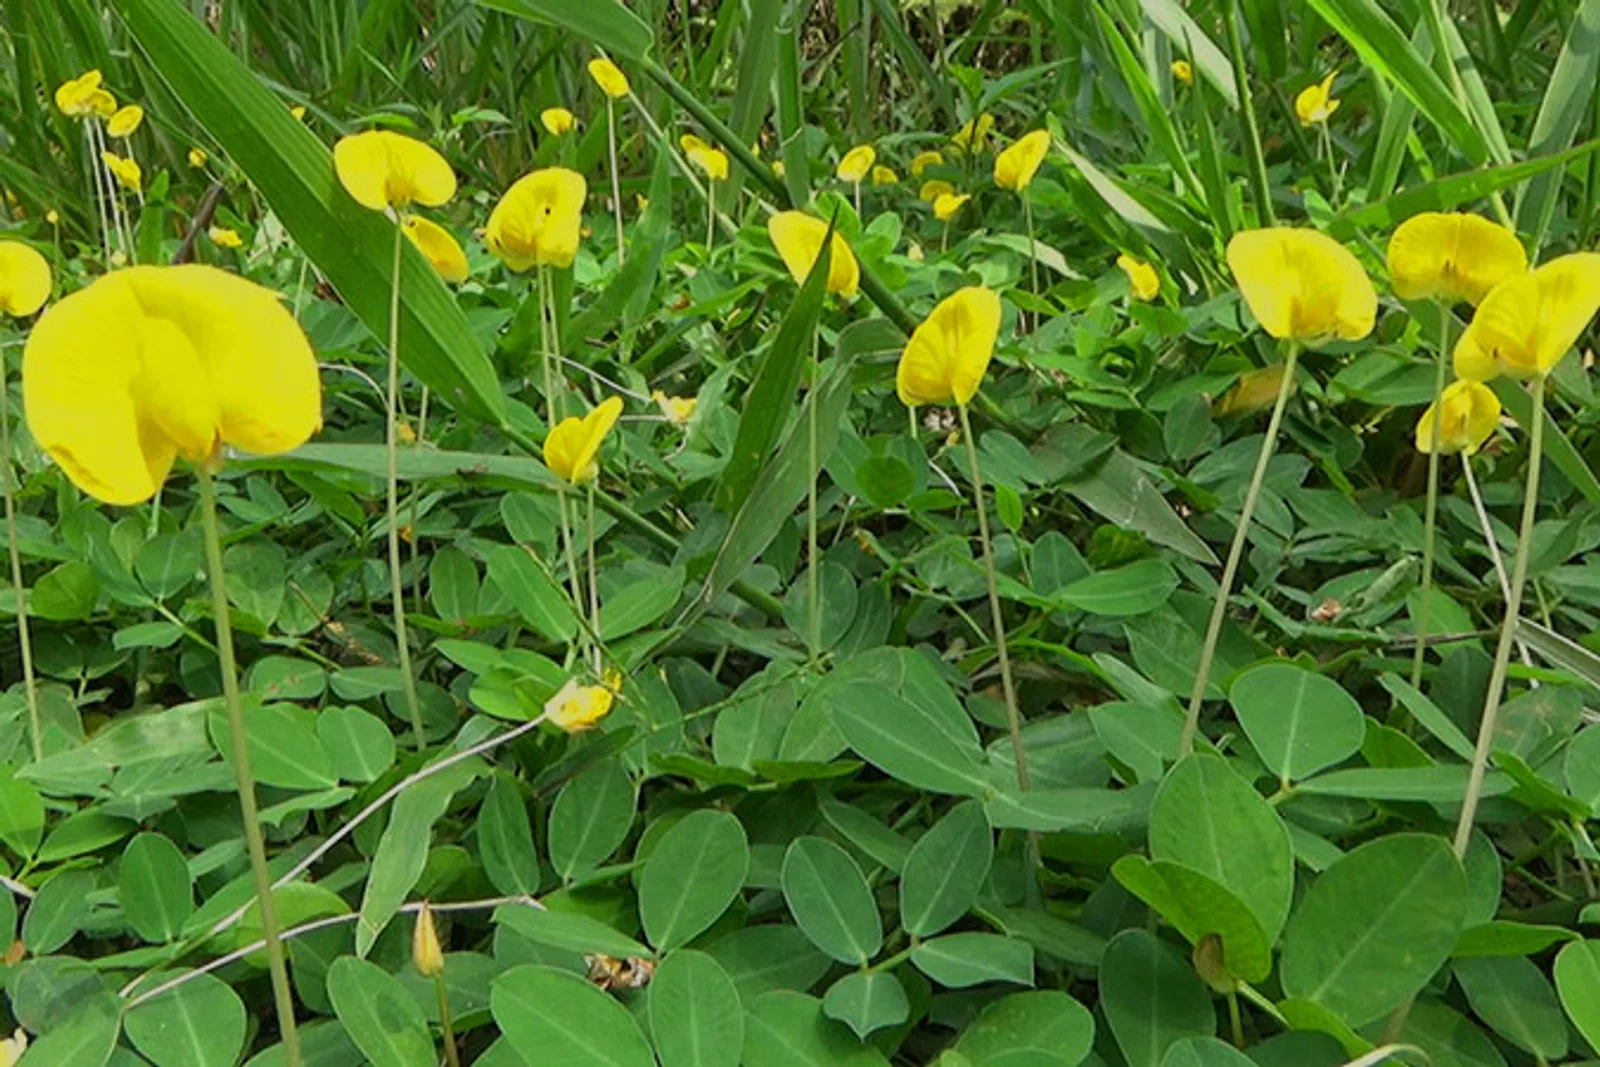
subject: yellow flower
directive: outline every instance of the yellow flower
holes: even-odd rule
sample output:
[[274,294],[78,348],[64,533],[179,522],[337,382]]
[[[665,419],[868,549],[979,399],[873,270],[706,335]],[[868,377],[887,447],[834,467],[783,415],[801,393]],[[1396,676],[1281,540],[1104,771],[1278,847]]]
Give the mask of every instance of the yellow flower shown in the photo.
[[54,209],[48,209],[45,215],[45,219],[48,224],[52,226],[58,226],[60,223],[60,217],[58,212]]
[[591,60],[588,64],[588,72],[596,84],[608,97],[615,99],[626,97],[630,91],[628,79],[624,74],[611,60],[602,57]]
[[59,111],[70,118],[83,118],[95,115],[103,115],[106,99],[111,100],[111,111],[115,112],[115,102],[108,92],[101,87],[103,76],[99,70],[90,70],[79,77],[62,83],[55,91],[54,100]]
[[1217,417],[1232,417],[1252,414],[1272,406],[1281,387],[1286,367],[1286,363],[1278,362],[1265,367],[1245,372],[1231,389],[1213,405],[1213,414]]
[[782,160],[775,160],[771,166],[772,171],[775,176],[781,178],[786,175],[786,166]]
[[1117,266],[1124,271],[1129,281],[1131,294],[1140,301],[1152,301],[1158,297],[1160,292],[1160,281],[1159,274],[1152,265],[1129,254],[1124,253],[1118,256]]
[[935,198],[933,202],[933,209],[936,218],[941,221],[948,221],[956,215],[962,206],[971,199],[970,194],[962,194],[944,193]]
[[1587,252],[1564,255],[1530,272],[1506,278],[1485,296],[1454,350],[1454,367],[1458,378],[1483,382],[1501,374],[1518,379],[1548,373],[1565,355],[1600,308],[1600,253]]
[[107,122],[106,131],[111,137],[124,138],[131,136],[142,124],[144,117],[144,109],[136,104],[129,104],[115,111]]
[[874,186],[891,185],[896,184],[899,180],[899,176],[892,168],[882,165],[874,165],[871,171],[871,181]]
[[971,150],[981,150],[984,146],[987,138],[994,126],[995,120],[992,114],[985,112],[967,121],[951,138],[951,142],[958,148],[964,151]]
[[852,148],[843,156],[838,165],[836,173],[838,178],[847,183],[856,184],[866,179],[876,161],[876,151],[872,145],[860,145]]
[[725,181],[729,175],[729,164],[728,157],[721,150],[708,146],[692,148],[688,152],[689,159],[706,174],[710,181]]
[[925,169],[930,166],[944,164],[944,158],[942,153],[936,150],[928,150],[920,153],[913,157],[908,167],[913,177],[920,177]]
[[621,671],[614,667],[605,669],[602,680],[604,687],[614,693],[620,693],[625,683],[625,678]]
[[27,1049],[28,1039],[26,1031],[19,1026],[10,1038],[0,1041],[0,1067],[15,1067]]
[[1511,230],[1474,214],[1426,212],[1410,217],[1395,230],[1387,249],[1387,265],[1395,295],[1407,300],[1441,298],[1478,304],[1496,284],[1508,277],[1526,272],[1527,255],[1516,235]]
[[1179,59],[1173,61],[1170,66],[1171,74],[1177,81],[1186,86],[1192,86],[1194,81],[1192,66],[1187,60]]
[[1331,95],[1333,83],[1337,75],[1337,71],[1332,71],[1322,81],[1308,86],[1299,93],[1295,100],[1295,109],[1302,125],[1325,124],[1340,105],[1340,101]]
[[211,226],[208,231],[208,238],[219,247],[233,249],[241,247],[243,242],[239,234],[232,229],[218,226]]
[[649,204],[649,199],[641,194],[636,194],[636,205],[638,210],[641,215],[648,210]]
[[456,193],[456,177],[448,162],[433,148],[415,139],[388,130],[376,130],[343,137],[334,146],[335,169],[340,181],[353,198],[363,206],[375,211],[402,210],[414,202],[438,207],[449,201]]
[[680,136],[680,147],[687,156],[699,151],[709,150],[712,146],[694,133],[686,133]]
[[697,404],[697,397],[672,397],[659,390],[652,391],[651,398],[670,422],[677,426],[686,426],[693,417]]
[[487,247],[513,271],[525,271],[534,266],[569,267],[575,257],[581,235],[581,218],[588,187],[582,175],[564,168],[546,168],[529,173],[512,185],[490,215],[485,232]]
[[578,485],[594,480],[598,475],[597,456],[605,438],[620,416],[623,406],[622,398],[613,396],[606,399],[585,416],[572,416],[565,419],[548,432],[543,447],[543,454],[547,467],[560,478],[572,485]]
[[178,456],[205,461],[224,443],[255,454],[285,453],[304,443],[321,425],[321,392],[315,355],[299,326],[276,292],[207,265],[166,266],[140,266],[110,273],[52,306],[33,329],[23,355],[23,390],[27,422],[37,442],[83,491],[107,503],[132,505],[152,498]]
[[403,225],[406,234],[446,283],[458,284],[466,280],[470,273],[465,253],[448,230],[428,219],[413,215],[406,218]]
[[48,298],[52,289],[52,276],[50,266],[44,257],[30,245],[15,240],[0,240],[0,312],[18,318],[34,315]]
[[[1495,431],[1501,412],[1501,402],[1488,386],[1476,381],[1457,380],[1441,393],[1438,409],[1442,413],[1437,430],[1440,454],[1475,453]],[[1417,450],[1425,454],[1431,452],[1434,434],[1435,406],[1430,404],[1418,421],[1415,430],[1415,443]]]
[[590,729],[611,710],[614,699],[614,691],[605,685],[581,686],[572,678],[545,705],[545,718],[568,733],[580,732]]
[[932,179],[920,185],[919,194],[919,199],[931,203],[935,201],[941,196],[954,194],[955,188],[950,182],[940,179]]
[[964,287],[942,301],[914,332],[899,361],[896,381],[898,397],[908,406],[951,403],[965,406],[977,392],[993,354],[1001,321],[1001,302],[996,292],[982,287]]
[[418,972],[424,977],[435,978],[443,974],[445,969],[445,958],[437,932],[432,910],[427,901],[424,901],[416,917],[413,934],[412,952],[413,962]]
[[303,105],[295,105],[290,107],[290,112],[293,118],[302,122],[304,121],[307,113],[307,108]]
[[[802,284],[820,255],[828,227],[824,221],[797,211],[785,211],[773,215],[768,222],[769,236],[794,279]],[[860,277],[859,266],[849,244],[836,230],[830,245],[830,259],[825,291],[839,294],[847,299],[853,299],[858,291]]]
[[1036,130],[1022,137],[997,155],[994,166],[994,180],[998,186],[1021,193],[1029,185],[1048,152],[1051,142],[1050,134],[1045,130]]
[[1375,325],[1377,296],[1359,261],[1341,244],[1318,231],[1293,228],[1272,228],[1242,231],[1229,240],[1227,260],[1243,297],[1263,329],[1273,337],[1313,345],[1330,340],[1356,340],[1367,336]]
[[541,123],[552,136],[560,137],[570,131],[576,123],[576,118],[570,110],[562,107],[553,107],[542,110],[540,116]]
[[123,157],[109,151],[103,151],[100,157],[119,185],[135,193],[140,192],[142,187],[142,169],[136,160]]
[[188,164],[191,168],[198,169],[204,168],[207,164],[209,157],[207,152],[201,147],[195,146],[190,149],[188,153],[187,160]]

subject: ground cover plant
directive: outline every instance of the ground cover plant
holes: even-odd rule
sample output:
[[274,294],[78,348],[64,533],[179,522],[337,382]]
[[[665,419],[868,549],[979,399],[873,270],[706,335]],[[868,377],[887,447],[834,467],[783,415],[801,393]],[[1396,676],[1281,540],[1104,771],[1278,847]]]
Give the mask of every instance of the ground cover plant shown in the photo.
[[0,603],[0,1066],[607,1065],[614,1067],[1305,1067],[1389,1063],[1474,1067],[1600,1063],[1600,578],[1592,319],[1600,308],[1598,0],[1109,0],[744,2],[13,0],[0,15],[0,452],[8,562]]

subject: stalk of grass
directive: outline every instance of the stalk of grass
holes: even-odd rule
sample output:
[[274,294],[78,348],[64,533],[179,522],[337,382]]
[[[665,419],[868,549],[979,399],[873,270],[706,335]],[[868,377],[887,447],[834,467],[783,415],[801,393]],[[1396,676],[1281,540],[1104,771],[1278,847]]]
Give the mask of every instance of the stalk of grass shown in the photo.
[[12,447],[9,423],[9,389],[3,351],[0,351],[0,464],[3,468],[3,495],[15,613],[32,752],[34,761],[42,759],[42,724],[37,683],[34,667],[14,504],[15,485]]
[[404,237],[403,222],[397,214],[394,221],[385,413],[386,427],[385,439],[387,540],[392,616],[403,695],[417,750],[422,751],[426,744],[419,700],[411,663],[405,607],[400,538],[398,496],[398,457],[397,453],[399,389],[399,323],[402,256]]
[[[1503,598],[1510,600],[1510,583],[1488,514],[1481,495],[1473,468],[1470,454],[1464,452],[1461,457],[1465,483],[1484,537],[1485,546],[1491,560]],[[1525,642],[1519,638],[1517,642],[1519,657],[1526,666],[1531,667],[1533,663],[1530,652]]]
[[1441,332],[1436,361],[1431,410],[1435,413],[1431,427],[1424,523],[1423,563],[1420,583],[1421,597],[1418,608],[1410,683],[1413,688],[1420,688],[1426,653],[1436,538],[1441,428],[1441,413],[1439,409],[1446,378],[1446,365],[1449,351],[1451,312],[1441,301],[1439,305]]
[[595,516],[596,512],[596,481],[591,481],[588,486],[587,505],[587,551],[590,629],[594,644],[592,660],[593,669],[598,677],[602,664],[602,652],[599,644],[601,631],[600,599],[597,576]]
[[1244,145],[1249,166],[1249,177],[1252,196],[1256,206],[1259,226],[1270,227],[1276,222],[1255,110],[1249,87],[1238,20],[1240,16],[1237,0],[1228,0],[1223,19],[1225,26],[1227,44],[1237,92]]
[[[1020,192],[1024,213],[1025,224],[1029,245],[1031,292],[1037,298],[1040,293],[1037,247],[1034,222],[1028,189],[1024,187]],[[1038,328],[1037,312],[1029,318],[1034,328]]]
[[461,1067],[461,1062],[453,1027],[453,1020],[445,978],[442,973],[432,978],[437,1000],[441,1024],[441,1038],[444,1048],[447,1067]]
[[625,246],[621,199],[617,141],[615,125],[616,117],[615,100],[606,93],[608,153],[613,212],[615,221],[617,261],[619,268],[625,264]]
[[807,631],[809,651],[813,667],[820,661],[822,642],[819,561],[818,506],[819,426],[818,405],[814,393],[820,381],[819,341],[817,331],[812,330],[811,387],[813,395],[807,405],[808,416],[807,423],[808,469],[807,525],[808,570],[807,575]]

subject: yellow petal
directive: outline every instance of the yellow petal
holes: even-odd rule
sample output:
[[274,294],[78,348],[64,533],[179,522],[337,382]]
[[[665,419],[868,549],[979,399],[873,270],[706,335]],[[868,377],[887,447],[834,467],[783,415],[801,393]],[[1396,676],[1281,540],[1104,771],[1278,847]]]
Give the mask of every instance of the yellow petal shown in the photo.
[[607,96],[614,99],[628,96],[630,89],[628,79],[620,69],[610,60],[602,57],[589,61],[588,72],[594,81]]
[[1562,256],[1534,270],[1532,274],[1539,289],[1537,341],[1535,363],[1539,373],[1547,373],[1566,355],[1600,309],[1600,253],[1580,252]]
[[564,168],[545,168],[526,175],[513,184],[492,212],[486,227],[485,238],[490,250],[514,271],[524,271],[536,266],[570,267],[576,255],[582,232],[582,213],[588,185],[581,174]]
[[197,146],[189,150],[187,159],[188,165],[192,168],[199,169],[205,167],[209,157],[205,150]]
[[894,185],[899,181],[899,176],[892,168],[882,165],[874,165],[871,171],[871,181],[874,186]]
[[1462,380],[1453,383],[1444,390],[1437,408],[1430,404],[1418,421],[1414,435],[1416,448],[1425,454],[1433,451],[1434,436],[1437,432],[1438,451],[1442,454],[1473,453],[1491,436],[1497,426],[1501,412],[1501,402],[1491,389],[1477,381]]
[[448,230],[430,220],[417,216],[407,216],[404,225],[406,234],[418,248],[445,282],[457,285],[467,279],[470,272],[467,260],[463,250]]
[[962,206],[972,198],[969,194],[962,194],[942,193],[933,200],[933,208],[936,219],[943,221],[948,221],[956,215]]
[[609,713],[614,701],[614,690],[606,685],[592,686],[581,686],[573,678],[553,697],[545,704],[545,715],[547,720],[569,733],[590,729]]
[[392,131],[378,129],[341,138],[334,147],[335,168],[341,183],[357,202],[372,210],[402,209],[414,203],[437,207],[449,201],[456,192],[456,178],[448,162],[435,150],[422,142]]
[[950,182],[939,179],[932,179],[922,184],[919,190],[919,199],[931,203],[936,202],[940,196],[954,194],[955,188]]
[[712,146],[697,135],[692,133],[686,133],[680,136],[679,145],[686,155],[691,155],[695,152],[710,149]]
[[242,247],[242,240],[237,232],[229,228],[214,226],[208,229],[208,237],[212,242],[220,247],[234,249]]
[[565,419],[548,433],[543,448],[544,458],[550,470],[565,481],[575,485],[592,480],[598,475],[597,456],[605,438],[620,416],[624,405],[621,398],[612,395],[583,417],[572,416]]
[[107,122],[106,132],[112,137],[123,138],[130,136],[139,128],[144,118],[144,111],[142,107],[136,104],[129,104],[117,110]]
[[142,189],[142,169],[136,160],[123,157],[108,151],[102,151],[101,156],[102,161],[119,185],[137,194]]
[[942,301],[913,333],[897,367],[897,393],[905,405],[954,403],[965,406],[977,392],[993,354],[1002,317],[999,295],[984,287],[964,287]]
[[1337,71],[1329,73],[1321,82],[1307,87],[1298,94],[1295,101],[1297,115],[1302,125],[1326,123],[1341,102],[1331,96],[1332,85],[1337,75]]
[[909,166],[912,177],[920,177],[925,169],[929,166],[940,165],[944,163],[943,154],[936,150],[930,150],[917,154],[911,161]]
[[1320,232],[1306,229],[1272,228],[1238,232],[1228,243],[1227,258],[1242,295],[1263,329],[1274,337],[1313,346],[1331,340],[1355,340],[1369,335],[1376,320],[1377,296],[1358,260],[1345,247]]
[[994,167],[994,177],[996,184],[1004,188],[1020,192],[1029,185],[1049,150],[1051,139],[1047,130],[1036,130],[1024,136],[997,155]]
[[995,121],[993,114],[984,112],[963,124],[951,138],[952,143],[958,148],[964,150],[981,149],[984,145],[988,135],[993,128]]
[[1129,280],[1131,294],[1137,299],[1143,301],[1152,301],[1160,294],[1160,276],[1152,265],[1128,254],[1121,254],[1117,261],[1117,266],[1123,270]]
[[571,130],[577,121],[571,111],[562,107],[551,107],[543,110],[540,116],[541,122],[544,127],[551,135],[559,137]]
[[1455,361],[1458,377],[1484,381],[1501,373],[1518,379],[1548,372],[1564,357],[1600,308],[1600,253],[1574,253],[1558,258],[1528,273],[1507,278],[1490,291],[1477,308],[1472,321],[1456,347]]
[[[791,274],[802,285],[820,254],[828,228],[827,223],[798,211],[786,211],[775,214],[768,222],[769,236]],[[836,230],[831,241],[829,271],[825,291],[839,294],[847,299],[853,299],[857,293],[860,277],[859,266],[847,241]]]
[[0,240],[0,312],[18,318],[34,315],[48,298],[53,286],[51,270],[47,260],[32,246],[14,240]]
[[861,182],[868,176],[876,160],[876,152],[872,145],[859,145],[849,150],[840,161],[836,173],[840,180],[852,184]]
[[729,164],[727,156],[721,150],[708,146],[689,149],[688,155],[691,161],[705,173],[711,181],[725,181],[729,175]]
[[1392,235],[1386,257],[1392,285],[1397,296],[1409,300],[1440,298],[1477,304],[1499,281],[1527,270],[1527,255],[1516,235],[1504,227],[1474,214],[1425,212],[1407,219]]
[[1194,80],[1192,66],[1187,60],[1179,59],[1173,61],[1170,67],[1173,77],[1182,84],[1187,86],[1192,85]]

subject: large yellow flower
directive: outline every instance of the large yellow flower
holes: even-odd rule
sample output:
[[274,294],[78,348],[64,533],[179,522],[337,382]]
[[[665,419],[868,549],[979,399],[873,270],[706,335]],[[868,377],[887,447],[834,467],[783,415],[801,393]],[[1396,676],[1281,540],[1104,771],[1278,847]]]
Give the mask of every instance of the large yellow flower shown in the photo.
[[465,253],[448,230],[428,219],[413,215],[404,220],[404,229],[407,236],[418,248],[445,282],[459,284],[467,279],[470,272]]
[[115,111],[107,122],[106,131],[111,137],[124,138],[131,136],[142,124],[144,117],[144,109],[136,104],[129,104]]
[[101,155],[102,161],[120,186],[134,193],[139,193],[142,189],[142,169],[136,160],[118,155],[109,151],[103,151]]
[[[1437,410],[1442,412],[1437,431],[1440,454],[1475,453],[1496,429],[1501,412],[1501,404],[1493,390],[1479,382],[1458,380],[1446,388],[1441,395]],[[1432,451],[1436,407],[1430,404],[1416,424],[1415,443],[1417,450],[1425,454]]]
[[1135,299],[1142,301],[1153,301],[1159,295],[1161,286],[1159,274],[1151,264],[1129,254],[1125,253],[1118,256],[1117,265],[1128,277],[1131,293]]
[[1322,81],[1308,86],[1299,93],[1295,100],[1295,110],[1302,125],[1325,124],[1340,105],[1340,100],[1332,96],[1332,86],[1338,71],[1329,73]]
[[1022,137],[997,155],[994,166],[994,180],[1000,187],[1021,193],[1030,184],[1048,152],[1051,141],[1049,131],[1037,130]]
[[1564,255],[1532,271],[1506,278],[1491,290],[1477,308],[1472,321],[1454,348],[1454,367],[1458,378],[1483,382],[1502,374],[1518,379],[1548,373],[1572,347],[1600,307],[1600,253],[1587,252]]
[[52,274],[47,260],[32,246],[14,240],[0,240],[0,312],[18,318],[32,315],[46,302],[52,290]]
[[1395,230],[1387,247],[1387,265],[1395,295],[1407,300],[1442,298],[1453,302],[1466,301],[1476,305],[1499,281],[1527,270],[1527,255],[1516,235],[1507,228],[1474,214],[1426,212],[1410,217]]
[[623,403],[620,397],[612,396],[603,401],[584,417],[572,416],[563,420],[548,432],[543,447],[543,454],[547,467],[562,480],[574,485],[586,483],[598,476],[597,456],[606,437],[621,415]]
[[1001,302],[996,292],[982,287],[964,287],[942,301],[915,330],[898,363],[896,384],[899,397],[907,406],[952,403],[965,406],[978,391],[997,342],[1001,318]]
[[53,305],[34,327],[23,353],[23,388],[27,422],[36,440],[81,489],[104,502],[129,505],[149,499],[162,484],[177,456],[204,461],[223,443],[255,454],[277,454],[300,446],[321,426],[321,388],[314,354],[303,332],[276,293],[207,265],[167,267],[142,266],[111,273]]
[[587,66],[588,71],[592,79],[608,97],[615,99],[626,97],[630,91],[629,81],[623,72],[610,60],[602,57],[591,60]]
[[358,203],[374,211],[402,210],[414,203],[437,207],[449,201],[456,193],[456,177],[448,162],[436,150],[424,143],[393,131],[376,130],[343,137],[334,146],[334,161],[339,180]]
[[611,710],[614,700],[614,690],[607,686],[580,686],[576,679],[571,679],[545,704],[545,718],[568,733],[585,731],[594,727]]
[[108,118],[115,113],[117,107],[115,97],[102,87],[102,73],[98,70],[90,70],[79,77],[63,83],[55,90],[54,98],[57,108],[65,115],[72,118],[85,118],[93,116]]
[[1238,232],[1230,241],[1226,257],[1245,301],[1264,330],[1274,337],[1314,345],[1332,340],[1356,340],[1367,336],[1375,325],[1377,296],[1367,275],[1354,255],[1332,238],[1311,229],[1270,228]]
[[586,181],[580,173],[563,168],[546,168],[529,173],[512,185],[490,215],[485,232],[486,244],[512,271],[525,271],[535,266],[569,267],[575,258],[581,235],[581,215],[587,192]]
[[[828,229],[826,222],[798,211],[785,211],[773,215],[768,223],[769,236],[791,274],[798,283],[803,283],[820,254]],[[839,294],[847,299],[853,299],[858,291],[860,276],[859,266],[845,238],[835,230],[830,247],[830,259],[826,291]]]
[[559,137],[570,131],[576,123],[576,118],[571,111],[563,107],[552,107],[542,110],[540,116],[541,123],[552,136]]
[[876,151],[872,145],[859,145],[852,148],[841,158],[836,171],[837,177],[842,181],[853,184],[860,183],[868,177],[876,160]]

